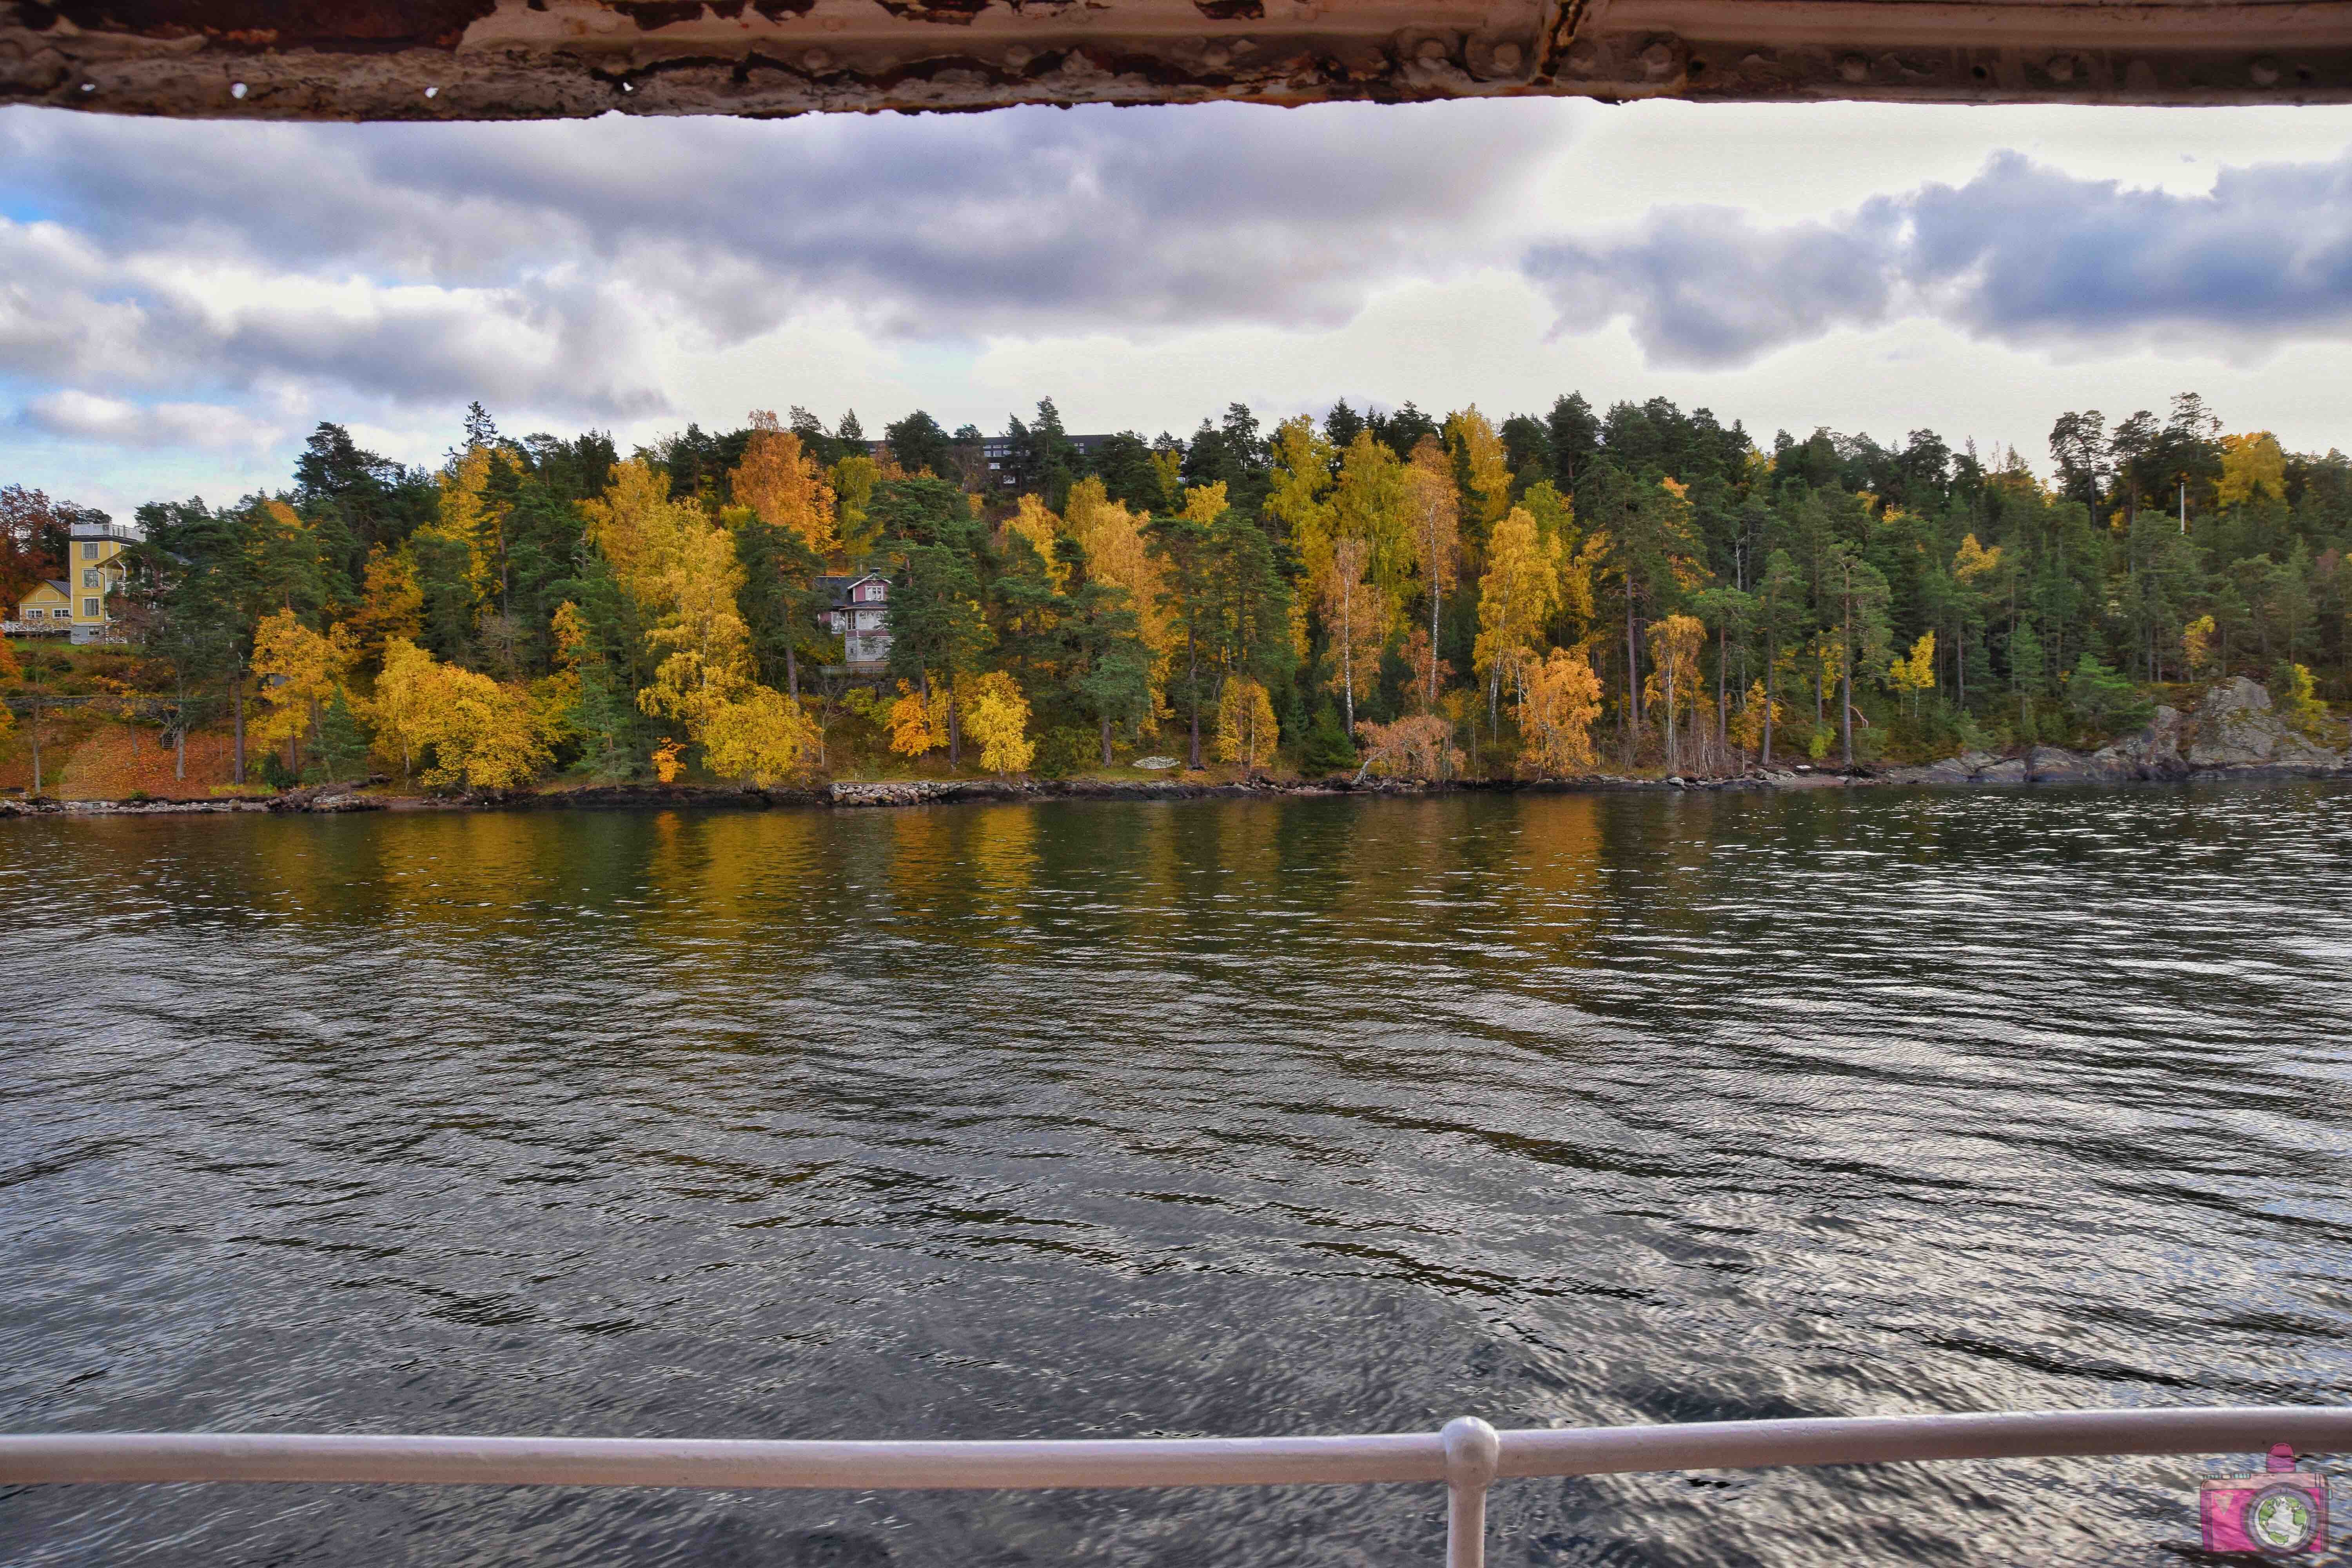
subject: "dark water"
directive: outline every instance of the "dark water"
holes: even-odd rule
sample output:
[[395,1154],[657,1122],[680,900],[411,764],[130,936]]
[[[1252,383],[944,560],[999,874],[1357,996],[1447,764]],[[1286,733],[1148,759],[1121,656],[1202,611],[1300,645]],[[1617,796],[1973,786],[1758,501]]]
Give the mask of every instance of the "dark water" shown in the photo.
[[[2284,786],[2212,793],[1519,798],[958,808],[856,815],[561,815],[47,822],[0,829],[0,1428],[385,1431],[864,1437],[1304,1433],[1427,1428],[1463,1412],[1513,1425],[2352,1398],[2352,1085],[2342,1025],[2352,998],[2352,792]],[[1439,1552],[1433,1489],[849,1495],[335,1488],[45,1488],[0,1492],[0,1561],[12,1564],[1429,1564]],[[2181,1563],[2203,1461],[2125,1460],[1504,1483],[1495,1496],[1498,1563]]]

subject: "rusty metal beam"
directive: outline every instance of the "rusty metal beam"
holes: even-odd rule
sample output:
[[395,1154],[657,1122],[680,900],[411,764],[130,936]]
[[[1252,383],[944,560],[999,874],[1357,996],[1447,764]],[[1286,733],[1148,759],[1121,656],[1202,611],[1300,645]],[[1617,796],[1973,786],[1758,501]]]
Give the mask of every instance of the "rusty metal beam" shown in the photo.
[[785,115],[812,111],[982,109],[1013,104],[1380,101],[1528,95],[1639,100],[2208,104],[2352,101],[2352,0],[2164,0],[2137,4],[1956,0],[0,0],[0,100],[173,117],[326,121],[568,118],[604,113]]

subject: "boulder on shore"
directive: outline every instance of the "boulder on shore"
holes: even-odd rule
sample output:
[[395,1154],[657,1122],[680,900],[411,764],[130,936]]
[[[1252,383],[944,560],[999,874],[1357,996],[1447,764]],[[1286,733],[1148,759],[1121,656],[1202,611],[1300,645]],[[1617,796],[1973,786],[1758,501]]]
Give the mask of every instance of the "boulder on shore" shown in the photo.
[[2217,683],[2207,691],[2195,715],[2186,762],[2194,769],[2278,768],[2297,770],[2343,767],[2345,756],[2328,750],[2289,725],[2273,711],[2271,696],[2264,687],[2242,676]]
[[831,804],[839,807],[909,805],[950,797],[965,790],[962,781],[920,780],[878,781],[841,780],[832,783],[829,792]]
[[327,783],[288,791],[267,801],[267,810],[275,813],[331,814],[383,810],[383,800],[355,793],[367,784],[386,782],[381,775],[366,779]]

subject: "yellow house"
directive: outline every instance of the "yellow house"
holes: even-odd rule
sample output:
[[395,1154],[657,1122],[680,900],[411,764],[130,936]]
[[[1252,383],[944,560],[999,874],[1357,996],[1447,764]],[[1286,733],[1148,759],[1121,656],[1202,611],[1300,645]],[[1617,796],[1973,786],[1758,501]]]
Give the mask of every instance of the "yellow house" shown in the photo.
[[105,637],[121,614],[119,598],[124,573],[120,554],[136,536],[129,527],[108,521],[75,521],[69,531],[68,576],[38,583],[18,601],[17,620],[28,630],[67,630],[77,644]]

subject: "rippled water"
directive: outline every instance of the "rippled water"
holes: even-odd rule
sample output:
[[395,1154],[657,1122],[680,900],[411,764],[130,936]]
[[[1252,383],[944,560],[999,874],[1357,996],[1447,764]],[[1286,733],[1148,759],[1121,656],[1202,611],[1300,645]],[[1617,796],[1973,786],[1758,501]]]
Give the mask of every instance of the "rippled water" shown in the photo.
[[[2352,792],[2285,786],[2193,792],[1522,797],[960,807],[866,814],[434,816],[49,821],[0,828],[0,1428],[396,1431],[861,1437],[1261,1434],[1428,1428],[1463,1412],[1513,1425],[2352,1397],[2352,1090],[2342,1024],[2352,1000]],[[249,1487],[22,1489],[0,1494],[0,1560],[12,1563],[1424,1564],[1438,1558],[1433,1489],[872,1495]],[[2203,1461],[2118,1460],[1506,1482],[1494,1496],[1494,1562],[1515,1563],[2179,1563]]]

